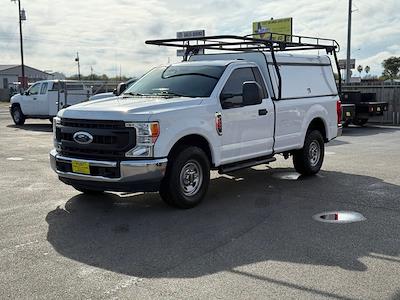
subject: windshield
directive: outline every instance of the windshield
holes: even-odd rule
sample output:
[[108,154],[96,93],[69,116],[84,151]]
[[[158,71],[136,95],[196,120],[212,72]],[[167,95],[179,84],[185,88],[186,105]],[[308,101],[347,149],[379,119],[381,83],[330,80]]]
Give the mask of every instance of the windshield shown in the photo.
[[225,66],[209,66],[171,65],[173,66],[155,68],[127,89],[122,95],[141,96],[154,96],[177,97],[209,97],[218,81],[225,69]]

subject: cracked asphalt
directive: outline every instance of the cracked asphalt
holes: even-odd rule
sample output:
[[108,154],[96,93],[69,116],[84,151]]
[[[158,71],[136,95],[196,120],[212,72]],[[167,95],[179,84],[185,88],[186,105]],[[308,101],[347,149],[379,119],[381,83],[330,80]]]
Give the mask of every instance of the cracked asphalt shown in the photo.
[[[49,166],[48,153],[52,146],[51,126],[47,120],[28,120],[24,127],[14,127],[5,105],[0,104],[0,299],[235,299],[400,299],[400,128],[379,126],[355,127],[345,129],[343,136],[328,144],[323,169],[316,177],[304,178],[294,171],[291,161],[279,158],[277,162],[221,176],[213,172],[209,191],[205,200],[200,206],[190,210],[177,210],[164,205],[157,193],[117,194],[110,193],[100,196],[85,196],[60,182]],[[358,212],[367,217],[365,221],[348,224],[328,224],[315,221],[312,217],[319,212],[349,210]]]

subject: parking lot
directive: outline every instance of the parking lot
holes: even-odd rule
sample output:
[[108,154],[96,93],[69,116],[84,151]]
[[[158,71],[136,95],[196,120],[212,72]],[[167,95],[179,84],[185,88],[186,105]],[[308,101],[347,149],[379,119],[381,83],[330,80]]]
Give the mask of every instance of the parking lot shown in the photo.
[[[190,210],[177,210],[164,205],[157,193],[141,194],[105,194],[101,196],[85,196],[60,182],[49,166],[48,153],[52,146],[52,129],[48,120],[27,121],[24,127],[14,127],[6,105],[2,102],[0,111],[0,298],[38,299],[68,299],[87,298],[98,299],[209,298],[228,299],[236,298],[333,299],[400,299],[400,128],[383,126],[351,127],[344,131],[344,135],[328,144],[323,170],[313,178],[303,178],[294,172],[291,160],[280,159],[269,166],[261,166],[221,176],[214,172],[207,198],[200,206]],[[314,214],[333,210],[349,210],[361,213],[367,220],[349,224],[330,224],[313,220]]]

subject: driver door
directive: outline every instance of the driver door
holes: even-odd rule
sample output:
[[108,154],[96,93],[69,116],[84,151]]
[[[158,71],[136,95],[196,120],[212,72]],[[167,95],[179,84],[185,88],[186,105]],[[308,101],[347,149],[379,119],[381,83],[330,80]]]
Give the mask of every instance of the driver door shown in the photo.
[[32,116],[37,115],[37,110],[38,110],[37,106],[37,102],[40,91],[41,85],[41,83],[36,83],[30,87],[22,97],[21,105],[22,110],[25,115]]
[[[273,104],[267,93],[263,79],[259,70],[257,67],[243,67],[237,68],[232,71],[223,88],[220,95],[220,99],[222,110],[222,130],[221,163],[225,164],[267,155],[271,154],[273,150],[273,141],[274,123]],[[263,98],[261,104],[249,105],[245,106],[243,103],[243,83],[248,81],[257,82],[261,87],[263,91]]]

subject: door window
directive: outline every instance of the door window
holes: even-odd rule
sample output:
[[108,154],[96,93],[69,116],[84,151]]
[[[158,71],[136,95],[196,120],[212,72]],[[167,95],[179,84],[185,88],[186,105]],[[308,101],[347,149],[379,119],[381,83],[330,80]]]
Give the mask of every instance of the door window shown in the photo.
[[31,95],[35,95],[39,94],[40,87],[40,83],[36,83],[38,84],[34,84],[29,90],[29,94]]
[[60,83],[58,82],[54,82],[52,88],[52,90],[59,90],[60,88]]
[[258,68],[254,67],[252,69],[257,83],[261,86],[263,93],[263,99],[268,98],[268,94],[265,86],[264,81],[260,72]]
[[222,108],[226,109],[239,107],[243,106],[243,102],[242,87],[244,82],[249,81],[255,81],[255,77],[252,68],[241,68],[233,71],[226,83],[221,93],[220,98]]
[[46,94],[48,86],[48,83],[47,82],[42,84],[40,94]]

